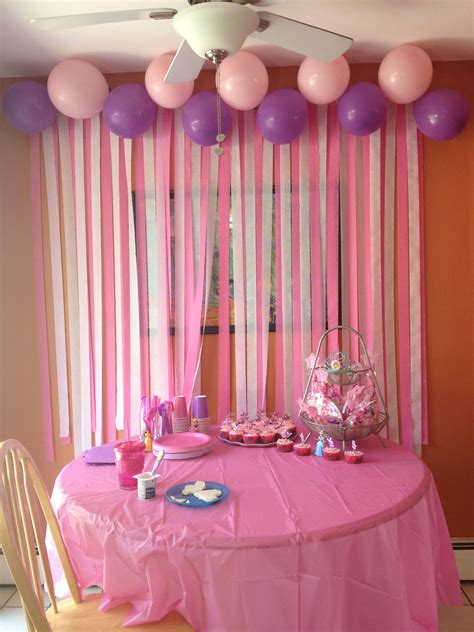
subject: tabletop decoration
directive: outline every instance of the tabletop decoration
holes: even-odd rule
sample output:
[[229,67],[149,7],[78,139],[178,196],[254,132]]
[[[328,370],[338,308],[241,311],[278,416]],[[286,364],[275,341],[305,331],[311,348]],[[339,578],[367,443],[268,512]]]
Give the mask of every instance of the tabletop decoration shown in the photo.
[[325,446],[325,441],[324,432],[320,431],[317,443],[315,447],[314,454],[314,455],[319,457],[323,457],[323,450]]
[[329,445],[323,449],[323,459],[330,461],[336,461],[340,459],[341,455],[341,451],[339,448],[335,447],[333,439],[330,436],[327,440]]
[[145,452],[152,452],[153,442],[151,434],[149,430],[144,431],[144,437],[143,441],[145,448]]
[[140,417],[140,425],[139,434],[140,440],[144,440],[145,433],[146,429],[150,432],[151,436],[155,438],[160,435],[161,431],[158,418],[158,407],[161,400],[158,396],[153,395],[150,400],[148,396],[142,396],[141,400]]
[[[309,375],[303,398],[298,401],[300,408],[299,418],[312,430],[318,432],[322,431],[334,439],[342,441],[345,451],[345,440],[359,440],[375,433],[384,446],[379,434],[388,421],[387,409],[370,359],[362,336],[355,329],[345,326],[337,326],[328,330],[321,336],[316,354],[311,354],[306,360],[309,371]],[[330,334],[336,334],[344,332],[357,336],[361,359],[355,363],[345,351],[332,351],[322,360],[321,351],[325,343],[327,349]],[[340,339],[347,342],[348,336],[340,335]],[[351,351],[358,347],[351,344]]]
[[290,439],[291,433],[284,429],[281,433],[281,438],[277,440],[277,450],[283,452],[291,452],[293,449],[294,442]]
[[362,462],[364,453],[362,451],[358,450],[356,442],[352,440],[351,450],[345,450],[344,455],[345,461],[350,464],[357,464]]
[[311,453],[311,446],[308,442],[311,432],[305,437],[304,433],[300,433],[300,443],[294,444],[294,450],[298,456],[309,456]]
[[269,415],[263,410],[259,410],[254,418],[251,418],[247,411],[241,412],[237,418],[233,414],[229,413],[220,424],[219,433],[219,438],[224,441],[237,445],[249,447],[256,447],[261,446],[268,447],[276,445],[277,440],[282,438],[282,434],[285,430],[292,438],[296,433],[296,425],[292,419],[286,414],[280,414],[276,411]]

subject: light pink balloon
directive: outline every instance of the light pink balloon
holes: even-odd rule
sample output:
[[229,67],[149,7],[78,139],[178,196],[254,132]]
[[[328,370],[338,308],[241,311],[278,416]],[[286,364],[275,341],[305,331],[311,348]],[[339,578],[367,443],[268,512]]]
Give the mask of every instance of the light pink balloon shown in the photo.
[[107,81],[101,72],[89,62],[77,59],[68,59],[57,64],[50,73],[47,84],[48,93],[50,98],[57,110],[69,117],[76,119],[85,119],[93,117],[101,111],[109,91]]
[[263,101],[268,89],[268,73],[266,68],[262,61],[254,54],[244,51],[239,52],[224,60],[221,65],[220,92],[222,99],[230,106],[238,110],[250,110],[256,107]]
[[431,59],[423,49],[412,45],[402,45],[389,52],[383,59],[379,68],[378,79],[379,85],[388,99],[395,103],[404,104],[410,103],[421,97],[427,90],[432,80],[433,70]]
[[170,65],[174,55],[170,54],[163,54],[153,60],[148,67],[145,74],[145,87],[151,99],[163,108],[173,109],[178,108],[185,104],[191,96],[194,88],[194,81],[189,81],[177,84],[167,84],[163,83],[163,79]]
[[350,77],[350,69],[346,58],[342,56],[331,62],[325,62],[308,57],[304,59],[299,69],[297,78],[299,91],[309,102],[320,105],[327,104],[337,100],[345,91],[349,83]]

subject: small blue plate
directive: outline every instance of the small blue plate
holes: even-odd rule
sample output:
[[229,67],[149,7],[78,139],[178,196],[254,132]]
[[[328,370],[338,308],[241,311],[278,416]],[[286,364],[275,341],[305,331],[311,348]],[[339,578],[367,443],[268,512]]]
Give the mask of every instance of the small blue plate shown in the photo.
[[[199,499],[194,496],[195,495],[183,496],[182,492],[185,486],[194,484],[197,481],[193,481],[176,485],[168,489],[165,494],[168,501],[177,505],[190,508],[193,507],[203,507],[211,505],[221,501],[228,495],[229,491],[225,485],[215,482],[205,481],[206,489],[219,489],[223,494],[215,500],[208,502]],[[190,501],[188,502],[181,502],[175,499],[185,499]]]

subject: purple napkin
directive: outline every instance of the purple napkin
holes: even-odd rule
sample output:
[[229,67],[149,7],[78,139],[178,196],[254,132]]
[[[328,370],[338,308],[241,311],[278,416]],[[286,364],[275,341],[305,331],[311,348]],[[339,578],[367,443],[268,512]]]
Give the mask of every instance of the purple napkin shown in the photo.
[[100,465],[115,464],[115,459],[114,446],[110,444],[105,444],[93,448],[84,452],[82,456],[83,456],[84,463],[91,465]]

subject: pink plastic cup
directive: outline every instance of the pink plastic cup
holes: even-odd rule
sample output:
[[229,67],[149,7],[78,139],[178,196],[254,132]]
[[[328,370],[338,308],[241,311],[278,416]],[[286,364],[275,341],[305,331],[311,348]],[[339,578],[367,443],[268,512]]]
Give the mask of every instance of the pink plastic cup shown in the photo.
[[118,474],[120,488],[129,490],[137,488],[137,480],[134,476],[143,472],[145,457],[145,447],[142,442],[132,441],[125,441],[117,444],[114,449]]

